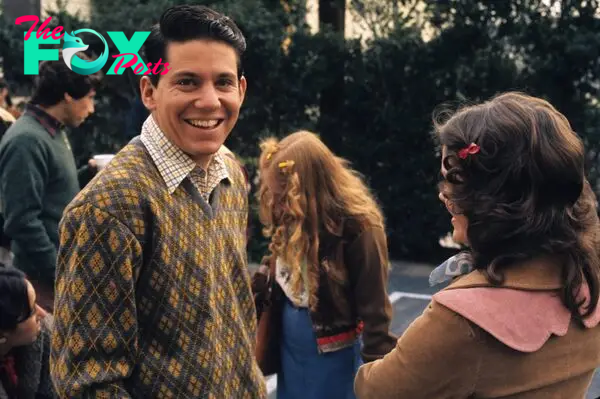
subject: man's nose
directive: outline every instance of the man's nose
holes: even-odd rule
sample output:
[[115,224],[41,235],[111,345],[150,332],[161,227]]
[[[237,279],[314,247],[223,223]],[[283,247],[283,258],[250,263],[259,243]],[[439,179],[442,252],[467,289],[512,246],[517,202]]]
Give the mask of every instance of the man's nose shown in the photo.
[[198,91],[198,95],[194,103],[195,107],[203,109],[216,109],[220,107],[219,95],[214,85],[210,84],[206,84]]

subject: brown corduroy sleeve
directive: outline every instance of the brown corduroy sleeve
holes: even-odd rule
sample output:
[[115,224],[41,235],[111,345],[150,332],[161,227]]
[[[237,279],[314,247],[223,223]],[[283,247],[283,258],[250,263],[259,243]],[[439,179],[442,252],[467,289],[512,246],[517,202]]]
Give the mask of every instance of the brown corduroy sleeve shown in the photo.
[[432,302],[422,315],[413,322],[398,341],[396,348],[382,359],[362,366],[356,376],[354,387],[357,399],[381,399],[392,398],[396,399],[463,398],[469,397],[474,391],[483,352],[477,348],[477,338],[470,324],[462,317],[436,302]]

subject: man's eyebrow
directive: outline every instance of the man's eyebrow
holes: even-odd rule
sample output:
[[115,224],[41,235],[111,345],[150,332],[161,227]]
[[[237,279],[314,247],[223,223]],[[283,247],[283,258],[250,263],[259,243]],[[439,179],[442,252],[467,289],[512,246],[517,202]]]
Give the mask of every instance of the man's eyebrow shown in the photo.
[[[200,79],[199,75],[193,72],[189,71],[179,71],[172,75],[172,77],[176,79],[185,78],[189,78]],[[232,72],[221,72],[216,75],[217,80],[218,79],[226,79],[237,80],[237,74]]]
[[177,77],[189,77],[196,78],[199,76],[193,72],[189,71],[178,71],[172,76]]
[[231,72],[223,72],[218,74],[218,78],[228,78],[233,79],[237,78],[237,74],[235,74]]

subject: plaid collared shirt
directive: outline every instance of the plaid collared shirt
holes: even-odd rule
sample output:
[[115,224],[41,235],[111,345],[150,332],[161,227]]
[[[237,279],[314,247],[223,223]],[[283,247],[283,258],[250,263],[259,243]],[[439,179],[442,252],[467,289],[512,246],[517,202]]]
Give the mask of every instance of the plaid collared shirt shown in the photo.
[[49,132],[52,137],[55,137],[57,133],[61,132],[65,126],[52,116],[47,113],[36,105],[28,102],[24,113],[33,117]]
[[70,142],[66,133],[64,129],[65,125],[33,103],[27,103],[25,110],[25,114],[30,116],[34,118],[39,123],[44,127],[53,138],[59,135],[62,139],[69,150],[73,150],[72,149]]
[[141,135],[141,140],[148,150],[161,175],[165,182],[169,193],[172,194],[185,178],[188,176],[198,191],[207,202],[210,195],[222,180],[229,179],[227,168],[220,152],[214,155],[206,172],[201,168],[186,154],[179,148],[168,140],[156,123],[152,116],[149,116],[143,124]]

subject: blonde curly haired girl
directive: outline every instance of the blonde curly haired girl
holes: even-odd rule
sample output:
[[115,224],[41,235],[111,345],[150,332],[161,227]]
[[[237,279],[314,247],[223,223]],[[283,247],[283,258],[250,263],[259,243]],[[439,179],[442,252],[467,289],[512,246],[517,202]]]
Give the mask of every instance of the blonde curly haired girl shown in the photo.
[[[386,290],[389,265],[384,218],[376,201],[359,174],[350,167],[347,161],[335,155],[313,132],[298,131],[282,139],[268,138],[262,141],[259,161],[260,187],[258,195],[260,203],[260,218],[264,228],[264,234],[271,239],[269,259],[276,262],[275,278],[283,294],[281,350],[281,371],[278,376],[278,398],[351,398],[354,374],[362,362],[380,358],[393,348],[396,338],[388,333],[392,310]],[[309,376],[298,380],[297,375]],[[360,336],[364,343],[361,351]]]

